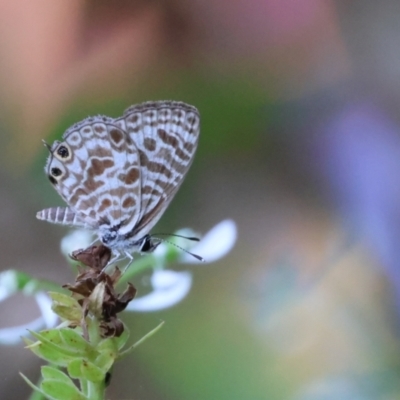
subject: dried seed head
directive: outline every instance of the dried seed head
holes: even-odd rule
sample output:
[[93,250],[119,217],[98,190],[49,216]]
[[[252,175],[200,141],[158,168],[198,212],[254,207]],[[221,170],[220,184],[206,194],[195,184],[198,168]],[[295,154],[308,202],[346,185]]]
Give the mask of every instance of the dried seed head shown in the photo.
[[128,286],[122,294],[117,294],[114,287],[121,275],[120,271],[117,266],[111,275],[109,275],[103,271],[111,256],[111,250],[103,245],[98,246],[92,246],[86,249],[73,252],[71,257],[89,267],[85,269],[80,268],[80,273],[73,285],[68,284],[63,286],[72,292],[74,296],[83,307],[82,330],[87,333],[85,317],[90,313],[96,317],[100,322],[100,330],[103,337],[120,336],[124,330],[124,325],[117,317],[117,313],[123,311],[136,294],[136,290],[132,284],[128,283]]

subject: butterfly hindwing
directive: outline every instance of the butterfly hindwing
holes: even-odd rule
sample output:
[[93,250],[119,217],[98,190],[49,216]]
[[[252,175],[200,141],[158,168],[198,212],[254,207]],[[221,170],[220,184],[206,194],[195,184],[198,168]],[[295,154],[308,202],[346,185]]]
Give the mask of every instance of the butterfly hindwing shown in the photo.
[[105,117],[93,117],[73,126],[64,133],[64,142],[57,142],[49,158],[46,171],[56,189],[70,207],[82,219],[89,221],[93,228],[97,228],[104,223],[114,225],[122,224],[126,215],[138,217],[140,201],[140,179],[139,156],[137,149],[126,133],[112,123],[112,119]]
[[181,102],[169,101],[149,102],[128,108],[121,119],[125,126],[126,131],[136,144],[140,155],[141,175],[142,179],[141,208],[137,226],[138,235],[141,229],[150,230],[159,219],[180,186],[191,163],[198,143],[199,125],[199,115],[196,108]]

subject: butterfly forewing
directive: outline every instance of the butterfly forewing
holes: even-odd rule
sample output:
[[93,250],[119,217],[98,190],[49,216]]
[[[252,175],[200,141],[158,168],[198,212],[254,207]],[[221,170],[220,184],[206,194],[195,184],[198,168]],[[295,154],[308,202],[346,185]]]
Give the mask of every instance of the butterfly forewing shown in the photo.
[[50,147],[50,154],[45,170],[50,180],[69,207],[55,207],[38,212],[37,217],[51,222],[92,228],[98,232],[104,228],[116,232],[115,247],[126,250],[129,245],[125,238],[139,238],[147,234],[159,219],[178,189],[192,161],[197,145],[199,133],[199,115],[197,109],[184,103],[171,101],[145,103],[129,107],[121,118],[114,119],[103,116],[88,118],[74,125],[65,132],[62,143],[57,141]]

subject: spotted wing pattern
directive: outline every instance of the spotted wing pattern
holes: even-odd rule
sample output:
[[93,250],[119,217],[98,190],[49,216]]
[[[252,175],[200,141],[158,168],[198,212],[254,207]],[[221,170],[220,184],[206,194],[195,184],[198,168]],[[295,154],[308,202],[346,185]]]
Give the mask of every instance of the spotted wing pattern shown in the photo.
[[55,207],[38,212],[37,217],[50,222],[84,227],[99,230],[102,226],[115,227],[120,235],[129,234],[138,238],[148,233],[161,216],[178,189],[192,161],[197,146],[199,131],[199,115],[197,109],[182,102],[168,101],[148,102],[128,108],[122,117],[115,119],[101,116],[88,118],[74,125],[66,131],[61,142],[57,141],[49,148],[50,154],[45,169],[46,173],[60,195],[67,203],[68,207]]
[[191,164],[197,146],[199,134],[199,114],[196,108],[181,102],[166,101],[162,102],[149,102],[128,108],[122,117],[117,120],[118,126],[128,134],[137,147],[140,159],[141,179],[141,198],[139,216],[135,224],[135,234],[139,237],[148,232],[157,222],[180,186]]
[[[67,130],[63,137],[64,141],[54,143],[45,169],[48,176],[58,192],[75,215],[71,222],[83,221],[84,225],[96,229],[103,225],[116,225],[121,224],[127,215],[138,217],[140,208],[140,166],[137,148],[128,135],[114,124],[112,119],[105,117],[93,117],[85,120]],[[46,217],[45,209],[39,217]],[[60,223],[54,214],[55,220],[50,221]],[[68,211],[63,214],[68,216]],[[59,212],[59,218],[63,213]]]

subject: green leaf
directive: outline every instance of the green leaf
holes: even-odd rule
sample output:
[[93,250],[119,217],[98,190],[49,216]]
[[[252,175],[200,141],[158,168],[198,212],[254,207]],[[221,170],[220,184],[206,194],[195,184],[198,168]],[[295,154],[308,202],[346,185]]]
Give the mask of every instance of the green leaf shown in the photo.
[[81,308],[81,307],[77,300],[69,295],[63,293],[55,292],[48,292],[48,294],[51,298],[53,301],[66,306],[75,307]]
[[73,307],[70,307],[62,305],[55,304],[53,303],[51,307],[54,313],[55,313],[61,318],[67,321],[78,322],[78,324],[82,317],[82,309],[77,309]]
[[[43,330],[39,333],[29,331],[36,339],[39,334],[42,339],[43,337],[43,341],[49,341],[53,343],[54,344],[59,345],[63,344],[60,336],[59,329],[56,328],[54,329]],[[42,342],[42,340],[39,341]]]
[[97,356],[97,352],[89,342],[84,339],[81,335],[74,330],[70,328],[62,328],[59,330],[62,341],[68,349],[72,351],[78,356],[91,358]]
[[20,372],[19,373],[20,375],[25,381],[34,391],[39,393],[43,396],[46,397],[45,393],[38,387],[31,382],[25,375]]
[[[32,336],[36,338],[44,346],[54,350],[54,351],[66,356],[70,356],[72,357],[76,356],[78,352],[66,347],[64,343],[62,342],[60,334],[58,328],[53,330],[47,331],[39,333],[28,330]],[[32,345],[33,346],[36,344]]]
[[43,380],[55,380],[62,381],[65,383],[74,385],[73,384],[72,380],[63,372],[58,369],[51,366],[42,366],[41,369]]
[[96,348],[99,353],[106,353],[108,358],[115,360],[116,359],[120,349],[124,347],[130,335],[129,330],[125,325],[124,331],[120,337],[107,338],[100,341]]
[[88,398],[80,392],[78,388],[73,384],[72,385],[59,380],[53,379],[44,380],[41,384],[41,388],[45,395],[55,400],[88,400]]
[[104,370],[98,366],[91,362],[82,358],[73,360],[67,367],[68,372],[72,378],[77,379],[84,379],[88,380],[92,382],[101,382],[105,380],[105,375],[108,370]]
[[46,398],[43,393],[35,390],[33,390],[30,395],[27,399],[28,400],[46,400]]
[[103,353],[103,352],[107,352],[111,353],[115,355],[118,353],[118,343],[115,339],[117,338],[106,338],[99,343],[96,348],[98,352]]
[[164,321],[162,321],[158,326],[144,336],[138,341],[132,345],[124,351],[119,354],[118,359],[124,357],[130,353],[146,340],[152,336],[164,325]]
[[81,379],[83,378],[83,374],[81,370],[81,365],[83,361],[83,359],[81,358],[76,358],[69,363],[67,367],[68,374],[74,379]]
[[74,358],[74,357],[61,354],[53,349],[47,346],[42,343],[37,343],[39,344],[34,344],[28,347],[34,354],[48,362],[61,367],[66,367]]
[[26,348],[30,348],[31,346],[35,344],[36,343],[31,340],[25,337],[22,337],[22,339],[25,343],[27,345]]
[[109,370],[105,371],[104,371],[95,365],[91,362],[84,359],[81,365],[81,370],[85,378],[91,382],[103,382],[105,379],[105,373]]
[[68,295],[62,293],[54,292],[50,292],[49,294],[53,301],[52,306],[52,310],[58,315],[62,318],[69,321],[79,321],[82,317],[82,308],[76,299]]
[[[47,344],[40,341],[34,342],[27,338],[23,338],[27,345],[26,347],[31,350],[34,354],[43,359],[55,365],[64,367],[68,365],[71,360],[76,357],[75,355],[71,356],[60,352],[52,346],[47,345]],[[58,330],[45,331],[43,335],[52,340],[61,342]]]
[[114,363],[117,355],[114,353],[108,351],[104,351],[96,358],[95,363],[104,373],[108,372]]

